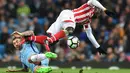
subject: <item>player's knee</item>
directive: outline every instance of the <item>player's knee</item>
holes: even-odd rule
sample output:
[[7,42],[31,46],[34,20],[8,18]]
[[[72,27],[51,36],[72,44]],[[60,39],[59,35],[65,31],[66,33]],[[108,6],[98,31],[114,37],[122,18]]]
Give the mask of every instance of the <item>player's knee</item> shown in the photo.
[[67,34],[68,32],[68,35],[71,35],[73,33],[74,29],[73,27],[68,27],[64,30]]
[[38,65],[41,63],[39,62],[33,62],[30,57],[28,60],[29,63],[34,63],[32,64]]

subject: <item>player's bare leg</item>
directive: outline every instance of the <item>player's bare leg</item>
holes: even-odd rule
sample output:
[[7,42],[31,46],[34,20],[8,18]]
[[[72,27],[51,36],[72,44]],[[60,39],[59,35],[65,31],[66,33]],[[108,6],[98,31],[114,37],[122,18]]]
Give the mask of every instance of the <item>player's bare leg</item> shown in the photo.
[[28,61],[31,63],[35,63],[33,64],[38,63],[47,58],[57,58],[57,54],[51,52],[47,52],[44,54],[40,54],[32,55],[29,59]]

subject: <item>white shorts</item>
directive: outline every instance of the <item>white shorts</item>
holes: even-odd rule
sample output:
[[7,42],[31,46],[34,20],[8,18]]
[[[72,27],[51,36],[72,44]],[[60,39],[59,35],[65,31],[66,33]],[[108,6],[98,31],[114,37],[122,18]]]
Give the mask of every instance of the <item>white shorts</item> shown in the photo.
[[53,35],[60,31],[60,30],[65,29],[68,27],[73,27],[75,30],[76,25],[73,12],[70,10],[63,10],[60,14],[55,22],[51,25],[47,31],[47,33],[51,33]]

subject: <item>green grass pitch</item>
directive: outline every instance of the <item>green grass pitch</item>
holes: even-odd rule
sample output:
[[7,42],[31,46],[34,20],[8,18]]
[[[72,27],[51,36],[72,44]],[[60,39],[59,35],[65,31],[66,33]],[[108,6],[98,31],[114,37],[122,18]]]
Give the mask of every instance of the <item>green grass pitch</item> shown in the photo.
[[[57,69],[52,71],[51,73],[130,73],[130,69],[125,69],[115,70],[101,69],[94,69],[88,70],[86,69],[82,71],[84,72],[78,72],[82,69],[75,69],[73,70],[69,68],[63,68],[61,69]],[[6,72],[7,68],[0,68],[0,73],[15,73],[13,72]],[[17,73],[24,73],[24,72],[14,72]],[[28,73],[26,71],[25,73]],[[31,73],[30,71],[29,73]]]

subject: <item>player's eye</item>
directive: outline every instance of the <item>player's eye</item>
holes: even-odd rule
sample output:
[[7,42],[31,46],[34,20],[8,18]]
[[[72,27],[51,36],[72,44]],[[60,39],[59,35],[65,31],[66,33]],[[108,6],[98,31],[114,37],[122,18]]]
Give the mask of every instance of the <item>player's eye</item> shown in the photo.
[[17,43],[20,41],[16,40],[16,44]]

